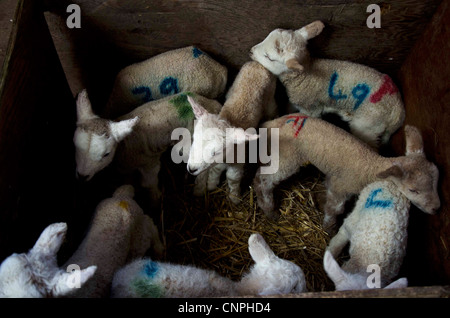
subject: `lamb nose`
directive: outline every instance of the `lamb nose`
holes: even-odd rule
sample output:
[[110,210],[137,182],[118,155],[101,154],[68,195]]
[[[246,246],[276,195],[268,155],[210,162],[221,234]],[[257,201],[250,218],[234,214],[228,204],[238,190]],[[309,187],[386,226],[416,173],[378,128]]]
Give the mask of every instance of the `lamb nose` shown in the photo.
[[89,176],[87,175],[82,175],[78,173],[77,174],[77,179],[82,182],[88,181],[87,180]]
[[196,168],[193,169],[188,166],[187,168],[188,172],[192,174],[196,172],[198,169]]

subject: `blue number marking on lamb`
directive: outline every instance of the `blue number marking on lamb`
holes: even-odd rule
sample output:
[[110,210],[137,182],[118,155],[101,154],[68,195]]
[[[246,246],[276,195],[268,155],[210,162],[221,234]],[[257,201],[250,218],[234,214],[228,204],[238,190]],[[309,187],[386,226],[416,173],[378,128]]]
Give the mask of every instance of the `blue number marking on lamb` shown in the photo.
[[133,94],[136,95],[144,94],[142,101],[145,103],[149,102],[153,100],[152,94],[150,88],[145,86],[141,86],[134,88],[132,91]]
[[348,98],[346,97],[348,96],[344,94],[343,95],[341,90],[338,90],[338,93],[335,95],[333,91],[338,78],[338,76],[337,72],[334,72],[331,77],[329,85],[328,90],[329,97],[335,100],[344,99]]
[[359,107],[369,94],[370,92],[370,87],[366,84],[358,84],[353,88],[352,93],[353,97],[357,100],[354,106],[353,111],[357,110]]
[[153,278],[157,272],[158,270],[158,265],[157,263],[152,261],[148,261],[145,265],[143,270],[147,277],[148,276],[149,278]]
[[166,77],[161,83],[159,86],[160,92],[163,95],[175,94],[179,93],[178,81],[176,78],[170,77]]
[[[353,111],[356,111],[364,101],[370,93],[371,87],[365,83],[361,83],[356,85],[352,90],[352,96],[357,100],[353,108]],[[341,92],[343,91],[339,89],[336,94],[334,91],[334,88],[337,82],[339,76],[336,70],[331,76],[328,88],[328,94],[330,98],[337,101],[341,99],[346,99],[349,97]]]
[[197,58],[205,53],[203,52],[199,49],[196,47],[194,47],[192,53],[193,53],[193,57],[196,58]]
[[391,207],[392,203],[392,201],[390,200],[375,200],[375,197],[383,190],[380,188],[373,190],[370,194],[365,204],[365,208],[367,209],[372,208],[381,208],[385,209]]

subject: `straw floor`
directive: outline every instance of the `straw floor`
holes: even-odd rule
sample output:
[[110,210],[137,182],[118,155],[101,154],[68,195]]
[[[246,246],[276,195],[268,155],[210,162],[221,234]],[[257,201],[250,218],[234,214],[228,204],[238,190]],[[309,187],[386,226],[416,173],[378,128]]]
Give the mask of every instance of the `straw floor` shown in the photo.
[[277,256],[292,261],[301,267],[305,274],[309,291],[333,290],[333,286],[323,269],[322,263],[324,251],[329,240],[329,235],[322,228],[323,215],[318,205],[318,198],[324,194],[323,175],[312,167],[304,168],[301,174],[282,184],[275,194],[279,205],[280,218],[275,221],[268,220],[256,206],[256,197],[250,182],[243,182],[241,203],[236,206],[229,202],[226,181],[222,182],[219,188],[206,194],[202,197],[193,197],[192,192],[192,180],[188,179],[184,186],[177,185],[173,172],[166,167],[167,174],[164,178],[163,193],[160,220],[161,235],[166,246],[165,260],[175,263],[196,265],[201,268],[212,269],[225,276],[237,281],[249,268],[253,262],[248,251],[248,239],[250,234],[258,232],[262,235]]

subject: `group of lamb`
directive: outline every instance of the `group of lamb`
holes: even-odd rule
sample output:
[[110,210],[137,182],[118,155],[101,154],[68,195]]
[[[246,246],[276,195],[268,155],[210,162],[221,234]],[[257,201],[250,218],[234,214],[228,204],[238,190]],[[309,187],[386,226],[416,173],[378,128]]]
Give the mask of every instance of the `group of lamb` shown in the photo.
[[[308,162],[318,168],[326,177],[326,201],[324,207],[324,227],[332,232],[336,225],[336,217],[344,212],[344,204],[352,195],[360,195],[354,207],[330,242],[324,256],[324,268],[337,290],[369,288],[370,266],[374,264],[380,267],[380,287],[406,287],[406,278],[396,279],[406,251],[408,217],[411,202],[426,213],[434,214],[440,206],[437,188],[439,173],[435,165],[426,159],[419,129],[405,125],[406,152],[404,156],[390,158],[381,156],[378,151],[403,124],[405,113],[400,94],[390,77],[368,67],[344,61],[311,58],[307,49],[307,41],[320,34],[324,26],[322,22],[316,21],[297,30],[276,29],[250,51],[251,60],[243,65],[226,95],[223,107],[216,99],[226,90],[227,69],[196,47],[188,47],[167,52],[123,69],[118,75],[102,118],[94,113],[85,90],[77,97],[77,126],[74,137],[78,178],[88,180],[112,162],[121,174],[138,170],[141,176],[141,186],[148,189],[151,202],[158,202],[161,195],[158,184],[161,154],[171,148],[187,159],[187,171],[196,177],[194,195],[217,188],[222,173],[226,171],[230,202],[240,202],[240,185],[244,172],[245,162],[224,163],[225,155],[262,137],[254,132],[266,127],[268,141],[277,143],[271,160],[276,160],[278,170],[266,174],[263,169],[271,163],[260,163],[253,182],[258,206],[268,218],[276,219],[278,215],[273,193],[276,186],[298,172]],[[68,226],[63,223],[53,224],[46,228],[32,249],[27,254],[14,254],[5,260],[0,267],[0,296],[31,297],[79,296],[84,297],[108,296],[125,297],[183,297],[286,294],[306,292],[305,277],[300,267],[289,261],[278,258],[258,233],[249,237],[249,251],[255,264],[239,283],[220,276],[213,271],[155,261],[143,256],[149,248],[157,255],[163,251],[156,226],[133,199],[134,187],[125,185],[99,204],[89,232],[77,251],[61,268],[57,266],[56,255]],[[299,112],[277,117],[279,112],[275,99],[277,76],[286,89],[290,105]],[[187,147],[178,148],[172,131],[183,126],[192,134]],[[350,133],[319,118],[326,113],[336,113],[349,124]],[[335,259],[349,242],[350,259],[340,267]],[[74,264],[79,267],[72,271],[65,270]]]

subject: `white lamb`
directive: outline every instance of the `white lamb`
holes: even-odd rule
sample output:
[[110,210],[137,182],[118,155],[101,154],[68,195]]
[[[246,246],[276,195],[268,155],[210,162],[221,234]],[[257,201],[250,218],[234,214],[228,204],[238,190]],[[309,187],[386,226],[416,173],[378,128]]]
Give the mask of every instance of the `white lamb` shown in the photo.
[[335,113],[348,123],[352,133],[375,148],[387,143],[391,135],[402,126],[405,116],[404,108],[400,93],[390,77],[366,66],[346,61],[326,59],[311,58],[307,49],[307,41],[321,33],[324,26],[322,22],[316,21],[297,30],[289,30],[277,29],[273,31],[260,43],[251,48],[251,57],[263,65],[279,78],[284,85],[291,104],[302,113],[309,116],[318,117],[325,113]]
[[270,119],[274,117],[277,111],[274,97],[276,85],[276,78],[259,63],[252,61],[243,65],[227,95],[224,105],[218,115],[209,112],[202,107],[201,103],[189,99],[196,118],[192,144],[187,165],[188,172],[194,175],[198,175],[217,162],[223,162],[212,167],[208,180],[208,190],[214,189],[219,182],[221,173],[226,169],[226,175],[230,192],[229,199],[236,204],[240,201],[240,183],[243,176],[245,157],[239,163],[235,155],[232,163],[227,163],[226,153],[234,150],[236,145],[243,145],[246,141],[258,139],[258,135],[249,133],[245,130],[258,127],[262,119]]
[[[46,228],[41,234],[34,246],[28,253],[17,254],[15,253],[4,260],[0,266],[0,298],[32,298],[59,297],[67,295],[74,292],[75,273],[68,272],[64,269],[58,267],[56,255],[64,239],[67,228],[66,223],[54,223]],[[81,287],[95,274],[97,267],[93,265],[79,271],[78,281]]]
[[418,129],[410,125],[405,125],[406,152],[405,156],[389,158],[381,156],[365,143],[343,130],[319,118],[308,117],[301,114],[290,114],[265,123],[261,126],[269,129],[269,135],[274,128],[279,135],[279,168],[277,172],[272,174],[262,174],[260,166],[253,181],[259,207],[270,217],[276,217],[273,191],[276,186],[293,175],[305,164],[311,163],[326,175],[326,202],[324,208],[324,227],[330,229],[334,226],[337,216],[343,212],[346,200],[352,195],[357,195],[367,185],[378,180],[388,180],[394,183],[397,187],[409,200],[423,211],[433,215],[441,205],[437,191],[439,172],[436,166],[427,160],[423,152],[423,144],[421,135]]
[[[392,181],[378,181],[368,185],[363,189],[353,210],[345,219],[337,234],[332,238],[327,249],[330,255],[325,255],[324,262],[325,271],[335,284],[336,290],[359,289],[367,289],[375,284],[367,284],[369,276],[373,276],[371,270],[374,265],[379,269],[380,277],[374,277],[378,287],[386,287],[398,274],[406,252],[408,220],[409,216],[410,202]],[[350,241],[350,259],[344,263],[341,269],[334,259],[340,254],[342,250]],[[406,278],[401,281],[406,284]],[[426,201],[421,204],[426,206]],[[398,283],[393,284],[398,287]]]
[[365,275],[362,270],[360,273],[355,273],[355,274],[342,270],[330,252],[326,251],[324,255],[324,268],[328,275],[332,280],[337,291],[350,290],[361,290],[375,288],[393,289],[396,288],[404,288],[408,287],[408,282],[407,278],[400,278],[383,287],[381,285],[377,280],[379,279],[371,276],[376,275],[377,268],[378,268],[376,264],[369,264],[366,268],[367,273]]
[[197,47],[191,46],[165,52],[138,63],[130,65],[121,70],[116,77],[112,91],[103,116],[107,118],[116,118],[125,114],[145,103],[182,92],[192,92],[208,98],[215,99],[225,91],[227,80],[227,68],[216,61]]
[[60,268],[57,263],[57,253],[64,240],[67,229],[66,223],[55,223],[48,226],[41,234],[34,246],[28,253],[14,254],[5,259],[0,267],[0,297],[23,297],[32,298],[68,296],[73,297],[105,297],[109,295],[111,282],[115,271],[131,260],[144,256],[145,253],[151,246],[157,254],[162,254],[163,246],[159,240],[158,231],[152,220],[148,216],[144,215],[142,210],[133,199],[134,191],[133,187],[126,185],[117,189],[111,198],[106,199],[99,203],[87,234],[82,242],[71,258]]
[[223,277],[211,270],[200,269],[193,266],[179,265],[157,262],[147,259],[137,260],[127,265],[116,273],[112,285],[112,297],[164,297],[168,298],[179,297],[210,297],[252,295],[266,295],[296,293],[301,293],[306,291],[305,277],[300,267],[289,261],[278,258],[259,234],[252,234],[249,239],[249,251],[255,263],[247,274],[238,282]]
[[[194,116],[190,105],[185,97],[190,96],[203,104],[211,113],[218,113],[222,107],[217,101],[189,93],[182,93],[144,104],[114,121],[103,119],[94,114],[86,90],[79,94],[77,101],[77,128],[74,135],[74,141],[76,148],[77,175],[85,180],[89,180],[98,172],[109,165],[115,159],[117,169],[124,174],[138,170],[141,175],[141,186],[150,189],[151,203],[157,203],[161,195],[158,185],[158,173],[160,169],[160,155],[176,143],[171,139],[174,128],[185,127],[192,132],[193,128]],[[197,186],[202,187],[204,183],[199,182]]]

